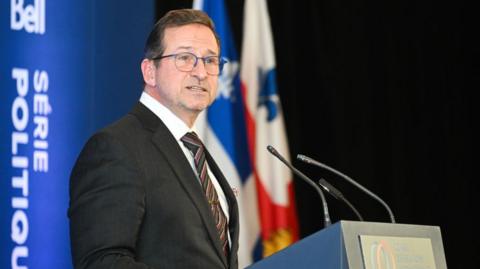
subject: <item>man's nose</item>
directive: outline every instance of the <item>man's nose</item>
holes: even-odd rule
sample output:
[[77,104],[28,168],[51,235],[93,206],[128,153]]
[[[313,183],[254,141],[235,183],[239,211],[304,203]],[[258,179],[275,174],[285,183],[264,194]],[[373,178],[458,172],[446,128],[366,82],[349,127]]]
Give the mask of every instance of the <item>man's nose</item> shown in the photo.
[[202,80],[206,78],[208,75],[205,66],[204,60],[199,58],[195,64],[191,72],[192,74]]

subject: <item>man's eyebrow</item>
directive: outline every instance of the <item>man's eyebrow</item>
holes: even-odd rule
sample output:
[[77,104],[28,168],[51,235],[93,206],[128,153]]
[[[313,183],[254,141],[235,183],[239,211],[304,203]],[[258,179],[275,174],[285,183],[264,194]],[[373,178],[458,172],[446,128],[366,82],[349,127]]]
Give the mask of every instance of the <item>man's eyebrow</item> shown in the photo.
[[[175,47],[175,51],[180,50],[190,50],[194,48],[190,46],[180,46],[176,48]],[[207,49],[207,52],[212,55],[218,56],[218,53],[217,52],[210,49]]]
[[179,47],[178,47],[174,50],[183,49],[187,49],[185,50],[192,49],[192,47],[190,46],[181,46]]

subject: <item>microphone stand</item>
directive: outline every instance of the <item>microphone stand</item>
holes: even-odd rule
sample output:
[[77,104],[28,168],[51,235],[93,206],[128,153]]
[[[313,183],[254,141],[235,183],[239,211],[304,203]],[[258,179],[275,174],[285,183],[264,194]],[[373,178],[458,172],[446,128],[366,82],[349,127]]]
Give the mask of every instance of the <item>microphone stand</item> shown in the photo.
[[386,208],[390,217],[391,223],[395,223],[395,219],[393,214],[389,206],[379,197],[346,175],[332,168],[309,157],[304,155],[299,154],[298,153],[297,158],[298,159],[309,164],[317,166],[323,168],[332,172],[338,175],[346,180],[379,202]]
[[311,186],[316,189],[321,199],[323,207],[324,219],[324,226],[327,227],[331,224],[328,207],[327,204],[325,197],[322,191],[319,186],[318,186],[309,178],[290,164],[286,159],[281,156],[275,148],[269,145],[268,144],[267,149],[270,153],[276,157],[295,173],[298,176]]
[[345,203],[355,214],[360,221],[364,221],[363,217],[361,215],[358,211],[342,193],[325,180],[326,179],[321,178],[317,183],[326,191],[330,194],[335,198]]

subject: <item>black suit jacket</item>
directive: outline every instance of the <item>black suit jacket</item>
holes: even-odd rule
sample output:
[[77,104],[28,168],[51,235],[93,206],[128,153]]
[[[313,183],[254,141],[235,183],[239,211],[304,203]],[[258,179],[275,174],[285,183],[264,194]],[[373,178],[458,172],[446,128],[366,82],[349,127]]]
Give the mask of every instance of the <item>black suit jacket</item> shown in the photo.
[[231,253],[228,260],[224,255],[209,205],[200,184],[183,152],[173,136],[159,118],[139,102],[128,115],[92,136],[86,144],[73,168],[70,180],[70,205],[69,209],[71,245],[75,269],[90,268],[237,268],[238,236],[239,232],[238,209],[235,197],[223,174],[207,152],[208,164],[218,180],[226,196],[230,211],[229,231],[231,238]]

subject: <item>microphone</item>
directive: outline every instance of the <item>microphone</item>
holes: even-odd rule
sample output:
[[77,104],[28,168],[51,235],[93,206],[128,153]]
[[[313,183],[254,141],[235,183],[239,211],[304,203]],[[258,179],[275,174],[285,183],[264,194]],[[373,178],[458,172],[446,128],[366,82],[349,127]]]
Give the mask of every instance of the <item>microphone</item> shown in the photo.
[[386,208],[390,217],[391,223],[395,223],[395,219],[393,214],[390,208],[383,200],[373,193],[346,175],[330,167],[311,158],[304,155],[298,154],[297,159],[307,163],[313,165],[323,168],[332,172],[338,175],[346,180],[379,202]]
[[330,184],[325,179],[321,178],[317,183],[326,191],[329,193],[335,198],[347,204],[350,208],[356,215],[360,221],[364,221],[363,217],[360,214],[357,210],[344,196],[341,192]]
[[323,205],[324,221],[324,226],[327,227],[331,224],[327,203],[323,193],[321,189],[309,178],[290,164],[285,158],[281,156],[273,146],[269,145],[268,144],[267,149],[270,153],[276,157],[295,173],[297,175],[301,178],[307,183],[316,189],[320,196]]

